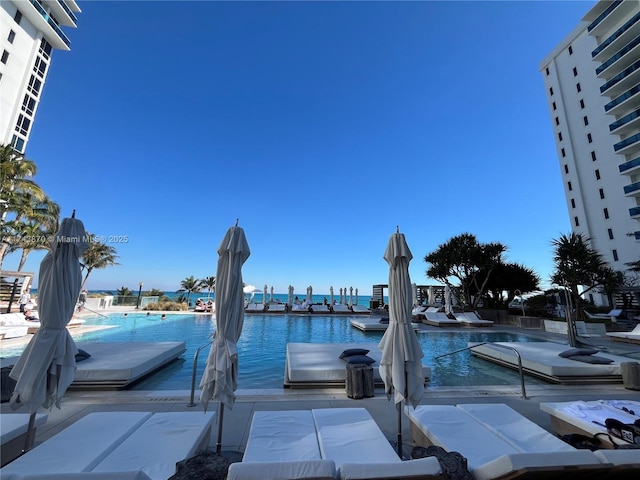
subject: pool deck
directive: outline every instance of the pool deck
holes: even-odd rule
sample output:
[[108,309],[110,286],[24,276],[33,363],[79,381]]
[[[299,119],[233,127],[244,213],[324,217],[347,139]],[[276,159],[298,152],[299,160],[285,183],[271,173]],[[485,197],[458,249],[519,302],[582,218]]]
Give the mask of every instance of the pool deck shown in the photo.
[[[246,444],[253,412],[260,410],[284,410],[341,407],[364,407],[369,411],[390,442],[395,442],[397,438],[397,416],[394,404],[388,401],[382,388],[375,388],[375,397],[357,400],[348,398],[344,388],[321,388],[296,390],[284,389],[238,390],[236,403],[233,409],[225,409],[222,443],[224,452],[234,460],[239,460]],[[527,398],[522,398],[520,384],[508,386],[447,387],[426,387],[421,404],[498,403],[505,403],[542,427],[551,431],[551,417],[540,409],[540,402],[565,402],[579,400],[624,399],[640,401],[640,392],[627,389],[621,384],[577,385],[536,385],[526,386]],[[65,395],[61,409],[40,410],[49,415],[47,422],[37,430],[36,445],[47,440],[88,413],[104,411],[145,411],[154,412],[177,411],[202,411],[202,406],[198,402],[199,389],[195,393],[195,406],[189,406],[191,393],[187,390],[157,391],[68,391]],[[497,324],[491,331],[501,330],[528,335],[564,343],[567,336]],[[405,456],[409,455],[413,446],[408,420],[404,416],[403,427],[403,449]],[[619,352],[640,351],[611,341],[607,338],[590,339],[597,345],[605,345]],[[450,329],[420,325],[420,331],[444,332]],[[4,413],[13,412],[7,402],[0,405],[0,411]],[[215,449],[217,436],[214,430],[210,444]],[[209,410],[218,409],[218,402],[210,402]],[[639,359],[640,355],[635,355],[629,360]]]

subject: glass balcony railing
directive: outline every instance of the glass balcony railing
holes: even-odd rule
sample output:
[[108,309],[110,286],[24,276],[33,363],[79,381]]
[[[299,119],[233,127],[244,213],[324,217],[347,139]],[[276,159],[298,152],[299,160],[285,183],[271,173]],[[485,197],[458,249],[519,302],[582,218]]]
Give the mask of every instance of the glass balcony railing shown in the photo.
[[640,133],[632,136],[614,145],[614,151],[618,151],[636,142],[640,141]]
[[610,6],[588,26],[588,32],[590,32],[599,24],[616,8],[622,3],[622,0],[617,0],[613,2],[612,2]]
[[605,70],[610,66],[629,52],[638,45],[640,44],[640,37],[636,37],[635,39],[624,47],[618,52],[606,61],[599,66],[596,70],[596,74],[599,74]]
[[61,29],[57,23],[43,7],[38,0],[28,0],[36,9],[59,36],[65,44],[70,48],[70,41]]
[[635,233],[634,231],[635,240],[639,240],[640,242],[640,231],[636,231]]
[[637,22],[640,20],[640,13],[635,15],[621,27],[613,34],[600,44],[597,48],[592,51],[592,58],[596,56],[603,50],[607,47],[628,30]]
[[77,18],[75,15],[69,8],[64,1],[65,0],[58,0],[58,2],[73,21],[75,23],[77,23]]
[[607,104],[606,104],[604,108],[606,112],[623,102],[634,95],[640,92],[640,85],[636,85]]
[[630,216],[634,217],[635,216],[640,215],[640,206],[636,207],[634,207],[629,209],[629,212]]
[[613,123],[609,125],[610,132],[611,132],[622,126],[639,117],[640,115],[640,111],[636,110],[631,113],[623,117],[622,117]]
[[635,182],[635,183],[625,186],[624,189],[625,194],[634,193],[632,192],[640,191],[640,182]]
[[610,88],[621,81],[629,75],[640,68],[640,60],[639,60],[612,78],[607,82],[600,87],[600,92],[603,93]]
[[640,157],[639,157],[637,158],[636,158],[619,165],[619,172],[623,174],[627,171],[633,168],[640,166]]

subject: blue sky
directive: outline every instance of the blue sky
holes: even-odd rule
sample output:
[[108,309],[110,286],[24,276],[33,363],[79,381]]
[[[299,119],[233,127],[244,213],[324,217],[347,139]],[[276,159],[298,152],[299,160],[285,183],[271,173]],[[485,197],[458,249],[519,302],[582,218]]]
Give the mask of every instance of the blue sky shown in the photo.
[[[69,216],[74,208],[88,231],[107,239],[118,251],[120,266],[93,271],[88,289],[149,288],[176,290],[185,277],[216,275],[217,248],[228,227],[238,219],[253,252],[243,268],[244,282],[286,293],[289,283],[303,295],[310,284],[317,294],[352,286],[368,296],[374,283],[387,283],[389,272],[383,256],[390,235],[400,226],[414,255],[409,269],[414,283],[429,284],[424,256],[455,235],[470,231],[482,242],[498,241],[508,246],[507,259],[535,269],[546,287],[553,268],[551,240],[570,229],[539,62],[574,28],[595,1],[476,2],[167,2],[82,2],[77,29],[68,31],[73,50],[55,52],[26,154],[40,166],[35,179]],[[24,270],[37,272],[43,252],[31,255]],[[19,257],[7,257],[3,268],[15,269]]]

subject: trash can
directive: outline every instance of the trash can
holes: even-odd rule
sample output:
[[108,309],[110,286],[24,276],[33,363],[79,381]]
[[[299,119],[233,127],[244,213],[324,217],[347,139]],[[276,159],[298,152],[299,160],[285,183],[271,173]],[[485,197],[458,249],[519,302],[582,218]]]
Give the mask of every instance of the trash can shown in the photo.
[[626,389],[636,390],[640,390],[640,363],[636,362],[624,362],[620,364],[623,383]]
[[365,364],[346,364],[346,370],[345,385],[347,396],[354,399],[369,398],[375,396],[373,373],[373,367]]

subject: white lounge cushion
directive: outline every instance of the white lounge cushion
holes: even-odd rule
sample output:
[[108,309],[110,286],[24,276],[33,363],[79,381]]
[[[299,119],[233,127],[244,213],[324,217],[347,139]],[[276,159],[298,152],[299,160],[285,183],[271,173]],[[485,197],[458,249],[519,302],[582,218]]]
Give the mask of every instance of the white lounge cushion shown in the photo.
[[35,474],[91,471],[125,439],[152,415],[148,412],[96,412],[87,415],[7,465],[0,470],[0,478],[10,474]]
[[227,480],[334,480],[336,477],[336,471],[334,462],[329,460],[306,460],[304,461],[276,462],[259,463],[261,462],[238,462],[230,464],[227,476]]
[[[101,462],[92,470],[96,472],[112,472],[136,470],[143,470],[150,478],[158,480],[165,480],[176,473],[176,463],[194,455],[198,451],[207,447],[210,442],[211,426],[215,417],[215,412],[157,412],[146,421],[127,438],[123,441]],[[108,430],[111,426],[106,426],[101,430]]]
[[436,457],[427,457],[419,459],[399,462],[368,464],[370,463],[345,463],[340,466],[340,480],[384,480],[388,479],[419,480],[423,480],[429,478],[441,478],[442,470],[440,463]]
[[143,471],[124,471],[122,472],[84,472],[40,474],[26,475],[12,475],[6,478],[3,476],[3,480],[151,480],[149,476]]
[[640,468],[640,451],[636,449],[622,449],[616,450],[602,449],[594,451],[594,455],[603,463],[609,463],[618,466],[622,466]]
[[338,468],[345,463],[367,463],[371,464],[401,462],[396,452],[367,410],[363,408],[329,408],[312,410],[316,428],[322,458],[333,460]]
[[[30,414],[14,413],[4,413],[0,415],[0,442],[2,445],[26,433],[28,428]],[[48,415],[46,414],[36,414],[35,421],[35,427],[41,426],[46,422]]]
[[310,410],[291,410],[287,411],[256,411],[254,414],[243,458],[243,463],[254,462],[280,462],[302,460],[317,460],[321,459],[320,449],[318,443],[313,415]]
[[542,471],[555,471],[567,469],[567,474],[573,474],[577,478],[581,478],[577,468],[603,468],[602,464],[592,452],[587,450],[576,450],[572,452],[519,453],[506,455],[502,455],[494,460],[470,470],[476,480],[490,480],[498,478],[510,473],[522,470],[532,470],[541,471],[540,478],[544,478]]

